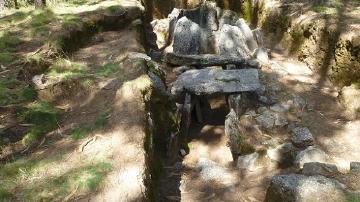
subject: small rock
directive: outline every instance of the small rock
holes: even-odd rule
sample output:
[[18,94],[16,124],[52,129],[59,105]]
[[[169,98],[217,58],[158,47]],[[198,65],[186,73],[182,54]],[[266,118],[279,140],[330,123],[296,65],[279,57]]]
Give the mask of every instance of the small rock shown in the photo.
[[261,115],[256,118],[257,123],[263,127],[267,129],[270,129],[274,127],[276,116],[275,118],[274,114],[268,111],[266,111],[261,114]]
[[304,150],[299,152],[296,157],[295,160],[295,165],[300,168],[303,168],[303,166],[305,163],[312,162],[319,162],[326,163],[327,159],[328,161],[328,156],[325,152],[320,149],[310,146]]
[[285,143],[273,148],[267,150],[267,155],[270,159],[278,162],[282,164],[289,164],[293,163],[293,158],[294,160],[295,154],[297,149],[294,147],[292,143]]
[[184,149],[180,149],[180,153],[183,157],[187,155],[187,153]]
[[259,160],[259,154],[255,152],[255,153],[250,154],[241,156],[238,157],[237,166],[237,168],[241,169],[245,169],[250,171],[254,171],[262,167],[258,162]]
[[257,59],[260,63],[264,64],[268,64],[269,62],[269,58],[267,49],[263,48],[259,48],[255,49],[253,56],[253,58]]
[[360,162],[351,162],[350,165],[350,171],[360,172]]
[[295,107],[298,108],[303,109],[306,105],[306,101],[301,97],[297,95],[294,95],[293,98],[293,102]]
[[283,104],[276,104],[270,107],[270,111],[271,110],[275,112],[283,113],[289,111],[290,107],[291,106],[286,103],[281,103]]
[[287,175],[282,175],[274,176],[271,181],[266,194],[265,202],[309,202],[307,201],[316,202],[322,201],[331,202],[335,202],[346,201],[345,186],[334,179],[330,179],[320,175],[316,176],[307,176],[295,174],[291,174]]
[[205,181],[215,181],[219,183],[229,184],[227,183],[231,182],[231,176],[227,169],[217,164],[217,163],[206,158],[200,158],[197,163],[196,166],[196,168],[200,171],[199,173],[201,178]]
[[259,101],[263,102],[264,104],[268,104],[269,103],[269,99],[265,96],[260,96],[259,99]]
[[275,126],[283,127],[287,125],[288,123],[287,119],[283,116],[279,114],[275,114]]
[[339,172],[336,165],[323,163],[317,162],[304,163],[302,173],[305,175],[311,176],[314,175],[320,175],[327,176],[329,177],[339,173]]
[[294,128],[292,131],[293,134],[291,140],[295,146],[302,148],[309,146],[314,145],[314,138],[312,134],[308,128],[304,127],[296,127],[298,128]]
[[245,112],[245,115],[248,115],[252,117],[256,116],[256,114],[255,110],[249,110]]

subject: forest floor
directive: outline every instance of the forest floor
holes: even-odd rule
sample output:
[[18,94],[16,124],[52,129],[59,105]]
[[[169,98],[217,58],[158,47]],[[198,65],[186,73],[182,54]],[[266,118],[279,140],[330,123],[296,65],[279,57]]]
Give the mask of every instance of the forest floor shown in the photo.
[[[130,52],[144,52],[136,25],[129,24],[115,31],[103,31],[90,37],[85,45],[70,54],[61,53],[46,61],[46,55],[38,55],[47,44],[56,45],[61,36],[69,37],[67,33],[75,29],[81,30],[82,22],[107,12],[120,10],[128,7],[130,11],[137,6],[136,1],[94,1],[83,3],[74,1],[44,10],[25,9],[11,13],[0,20],[0,62],[1,66],[0,77],[1,90],[0,103],[0,160],[0,201],[52,201],[56,200],[69,201],[77,200],[92,201],[106,200],[117,201],[126,198],[130,200],[140,200],[144,193],[142,178],[145,167],[145,155],[142,150],[145,138],[144,116],[145,112],[142,92],[149,85],[144,68],[141,63],[137,66],[122,65],[122,62]],[[38,61],[50,63],[50,68],[42,73],[41,83],[48,83],[49,89],[37,90],[38,98],[35,97],[34,85],[29,85],[30,81],[23,77],[23,67],[34,58]]]

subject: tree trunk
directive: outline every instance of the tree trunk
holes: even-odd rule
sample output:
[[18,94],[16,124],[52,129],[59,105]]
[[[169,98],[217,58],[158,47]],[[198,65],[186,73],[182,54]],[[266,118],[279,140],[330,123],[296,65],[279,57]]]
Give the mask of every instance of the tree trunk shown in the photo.
[[46,6],[46,0],[36,0],[34,1],[35,5],[35,8],[42,8]]
[[4,15],[5,5],[5,0],[0,0],[0,18]]

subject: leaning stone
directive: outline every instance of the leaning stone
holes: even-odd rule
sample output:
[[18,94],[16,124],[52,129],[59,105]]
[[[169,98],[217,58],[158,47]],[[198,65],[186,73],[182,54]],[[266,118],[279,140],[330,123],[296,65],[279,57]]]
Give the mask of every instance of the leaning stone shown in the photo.
[[312,162],[317,162],[326,163],[327,159],[328,161],[328,156],[325,152],[320,149],[310,146],[304,150],[299,152],[296,157],[295,160],[295,165],[299,168],[303,168],[303,166],[305,163]]
[[321,175],[329,177],[330,177],[340,173],[339,172],[336,165],[323,163],[317,162],[308,162],[310,163],[305,163],[303,166],[302,174],[309,176],[316,175]]
[[309,146],[314,145],[314,141],[315,141],[313,136],[309,129],[305,127],[297,127],[292,130],[292,134],[293,133],[291,140],[295,146],[302,148]]
[[257,59],[261,64],[268,64],[269,62],[269,58],[267,49],[263,48],[258,48],[256,49],[255,50],[253,56],[253,58]]
[[253,33],[248,25],[245,21],[245,20],[241,18],[235,22],[236,26],[239,27],[245,38],[246,43],[250,51],[254,51],[258,46],[254,38],[254,37]]
[[178,20],[176,26],[175,25],[174,38],[173,47],[174,53],[180,54],[184,54],[188,55],[193,54],[199,54],[200,52],[200,44],[201,30],[198,24],[195,23],[190,20],[186,17],[184,16]]
[[350,162],[350,171],[355,172],[359,172],[360,174],[360,162]]
[[235,160],[237,156],[241,154],[241,147],[240,149],[241,142],[243,138],[243,134],[241,130],[240,131],[239,121],[238,117],[236,113],[233,109],[231,109],[229,114],[226,116],[225,123],[225,135],[227,139],[227,144],[230,148],[234,160]]
[[228,100],[229,107],[230,109],[234,109],[238,117],[239,117],[246,112],[246,111],[251,105],[252,101],[246,93],[243,93],[239,94],[235,94],[229,95]]
[[260,83],[258,77],[258,70],[254,69],[229,70],[213,69],[202,69],[200,70],[190,70],[180,75],[174,83],[171,89],[171,93],[174,95],[181,95],[185,91],[197,95],[208,95],[218,93],[234,93],[254,91],[260,87]]
[[257,29],[252,30],[253,35],[255,40],[260,48],[261,47],[264,45],[263,39],[263,35],[262,32],[260,28],[255,28]]
[[329,202],[337,202],[346,201],[345,189],[345,185],[344,185],[333,179],[330,179],[320,175],[316,176],[307,176],[295,174],[291,174],[287,175],[278,175],[273,177],[268,188],[266,193],[265,202],[309,202],[307,201],[316,202],[324,201]]
[[227,25],[223,25],[219,31],[216,36],[217,45],[216,49],[216,53],[220,54],[221,55],[237,57],[244,58],[249,58],[251,54],[251,49],[250,51],[246,44],[246,39],[241,30],[239,27],[229,25],[225,24]]

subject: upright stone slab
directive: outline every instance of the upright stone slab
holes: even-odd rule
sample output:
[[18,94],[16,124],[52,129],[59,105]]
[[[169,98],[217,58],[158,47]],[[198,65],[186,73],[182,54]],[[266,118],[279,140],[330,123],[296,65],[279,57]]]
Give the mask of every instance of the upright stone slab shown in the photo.
[[246,38],[240,28],[236,26],[233,26],[226,24],[221,27],[221,28],[217,34],[217,43],[216,52],[221,55],[234,56],[243,58],[247,58],[251,55],[249,48],[247,47]]
[[218,30],[217,16],[216,3],[214,2],[207,2],[203,4],[202,5],[200,9],[200,15],[201,19],[200,24],[202,28],[204,28],[209,31],[214,31]]
[[174,53],[183,54],[187,55],[188,54],[199,54],[200,52],[200,44],[201,30],[198,24],[195,23],[190,20],[186,17],[185,16],[183,17],[177,21],[174,32],[174,38],[173,47]]
[[258,46],[256,41],[255,40],[253,33],[250,28],[247,24],[244,19],[241,18],[235,22],[236,26],[239,27],[239,28],[243,34],[245,38],[246,43],[248,47],[251,52],[255,50]]

